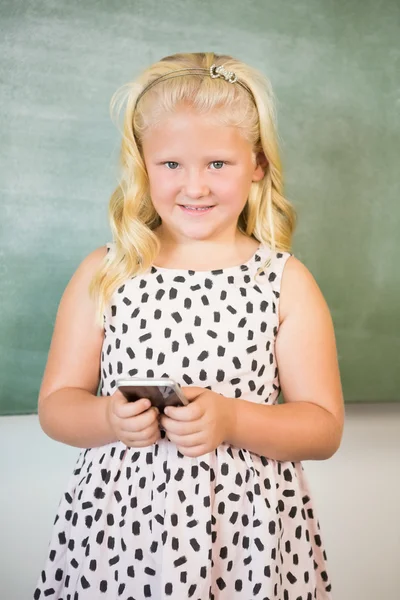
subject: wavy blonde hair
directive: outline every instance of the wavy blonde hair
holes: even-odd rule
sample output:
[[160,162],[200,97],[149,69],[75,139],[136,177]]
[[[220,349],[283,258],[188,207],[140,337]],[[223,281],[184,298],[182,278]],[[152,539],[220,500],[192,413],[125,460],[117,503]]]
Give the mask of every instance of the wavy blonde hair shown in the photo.
[[[229,56],[210,53],[188,53],[168,56],[146,69],[138,79],[121,87],[112,97],[110,107],[112,117],[120,118],[122,106],[126,105],[123,121],[120,157],[121,177],[109,203],[109,216],[114,242],[114,251],[107,254],[90,284],[90,292],[96,299],[99,319],[103,319],[104,311],[114,292],[125,280],[149,269],[159,252],[160,246],[154,230],[162,222],[151,201],[149,190],[149,182],[141,147],[144,133],[166,113],[174,111],[179,104],[188,103],[201,114],[216,111],[223,124],[238,126],[252,146],[255,154],[262,153],[266,158],[265,175],[262,180],[251,184],[247,202],[238,220],[239,231],[278,251],[289,251],[296,220],[294,208],[283,196],[282,171],[278,148],[274,102],[270,83],[260,72]],[[238,83],[232,84],[222,79],[212,79],[206,72],[202,75],[189,72],[183,75],[167,77],[151,87],[142,95],[142,91],[159,77],[181,69],[208,69],[214,64],[234,72],[247,89]]]

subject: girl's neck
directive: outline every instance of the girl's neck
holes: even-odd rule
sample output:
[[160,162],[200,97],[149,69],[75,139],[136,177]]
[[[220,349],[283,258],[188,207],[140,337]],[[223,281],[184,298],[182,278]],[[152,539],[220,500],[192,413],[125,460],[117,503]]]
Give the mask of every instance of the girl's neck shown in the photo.
[[161,246],[160,252],[154,262],[155,267],[171,269],[196,270],[212,270],[233,267],[247,262],[258,248],[260,244],[255,238],[249,237],[242,234],[235,240],[231,242],[226,241],[191,241],[187,243],[179,243],[175,241],[164,241],[161,236],[157,234],[159,238]]

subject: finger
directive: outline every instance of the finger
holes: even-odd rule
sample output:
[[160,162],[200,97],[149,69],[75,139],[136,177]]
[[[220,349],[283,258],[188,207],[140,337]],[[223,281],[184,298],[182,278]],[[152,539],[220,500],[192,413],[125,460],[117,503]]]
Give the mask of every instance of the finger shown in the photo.
[[140,414],[149,409],[151,405],[150,400],[146,399],[140,399],[134,402],[128,402],[123,396],[123,402],[118,398],[116,399],[113,412],[120,418],[127,418],[135,416]]
[[152,445],[157,442],[160,438],[160,434],[158,430],[152,437],[143,440],[131,439],[126,439],[122,440],[128,447],[139,448],[147,447]]
[[182,392],[184,395],[190,402],[197,398],[199,395],[205,391],[205,389],[200,387],[194,386],[184,386],[182,387],[181,388]]
[[139,442],[144,442],[147,440],[153,440],[154,438],[159,436],[159,431],[158,427],[150,426],[140,431],[134,432],[128,432],[124,433],[124,437],[131,441],[133,443]]
[[160,422],[162,426],[163,426],[167,433],[172,433],[178,435],[188,435],[200,432],[202,429],[200,420],[190,421],[179,421],[162,415]]
[[125,396],[121,393],[119,389],[117,389],[112,396],[112,400],[114,405],[117,406],[122,406],[127,404],[131,404]]
[[[159,432],[158,420],[149,423],[145,426],[139,429],[135,423],[127,426],[125,422],[124,423],[120,430],[121,434],[123,434],[125,438],[132,440],[142,440],[147,437],[151,437]],[[129,423],[129,420],[126,421]]]
[[196,402],[192,402],[192,403],[186,406],[181,406],[177,407],[173,406],[169,406],[164,409],[164,414],[168,416],[169,418],[180,421],[191,421],[200,419],[203,415],[204,411],[200,405]]
[[204,443],[204,433],[200,432],[188,435],[178,435],[168,432],[167,431],[167,436],[170,441],[174,443],[178,446],[186,448],[195,447],[200,445]]
[[120,425],[121,431],[128,433],[137,432],[141,432],[152,426],[158,428],[158,410],[152,406],[151,408],[144,412],[138,415],[128,418],[123,419]]
[[204,444],[196,446],[192,447],[189,447],[177,446],[178,451],[182,453],[184,456],[193,458],[202,456],[210,452],[209,448]]

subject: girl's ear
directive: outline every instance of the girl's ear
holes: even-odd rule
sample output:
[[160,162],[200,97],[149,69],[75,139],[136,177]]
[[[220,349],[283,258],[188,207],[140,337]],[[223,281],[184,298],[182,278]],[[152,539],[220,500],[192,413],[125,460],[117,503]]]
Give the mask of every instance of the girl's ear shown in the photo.
[[253,181],[256,182],[262,180],[265,174],[266,170],[268,166],[268,161],[264,153],[259,151],[256,155],[256,165],[255,170],[253,176]]

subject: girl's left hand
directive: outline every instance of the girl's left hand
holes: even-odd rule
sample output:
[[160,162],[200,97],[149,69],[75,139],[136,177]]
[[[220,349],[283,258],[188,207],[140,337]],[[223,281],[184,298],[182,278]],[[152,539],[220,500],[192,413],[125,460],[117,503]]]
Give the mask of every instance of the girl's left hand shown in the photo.
[[197,457],[212,451],[228,438],[234,421],[235,399],[228,398],[204,388],[191,386],[181,388],[183,393],[190,402],[188,406],[172,407],[167,407],[161,417],[160,421],[165,430],[169,440],[175,443],[181,453],[189,457]]

